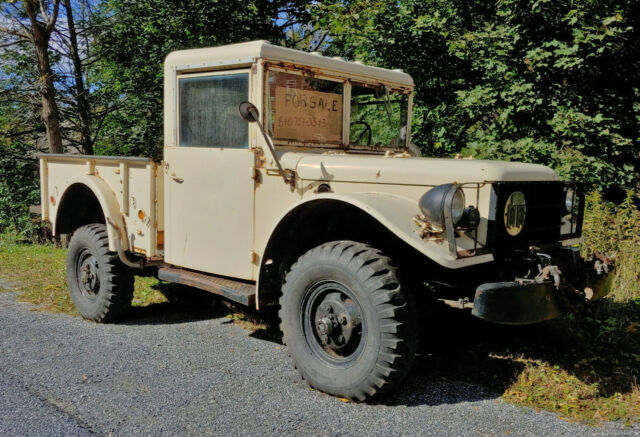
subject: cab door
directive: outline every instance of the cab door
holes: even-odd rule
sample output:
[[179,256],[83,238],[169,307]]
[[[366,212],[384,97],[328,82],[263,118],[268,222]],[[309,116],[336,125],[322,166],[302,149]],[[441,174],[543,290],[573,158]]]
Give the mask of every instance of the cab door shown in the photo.
[[244,279],[252,279],[252,260],[254,200],[254,153],[249,147],[248,124],[240,118],[237,108],[240,102],[249,100],[250,80],[249,69],[222,72],[182,75],[177,75],[177,136],[176,147],[165,147],[165,261],[173,265],[210,273]]

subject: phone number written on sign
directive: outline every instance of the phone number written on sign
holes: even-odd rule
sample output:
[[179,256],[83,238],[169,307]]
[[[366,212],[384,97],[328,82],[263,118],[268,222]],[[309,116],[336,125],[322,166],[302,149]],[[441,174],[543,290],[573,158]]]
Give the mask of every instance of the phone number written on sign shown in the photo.
[[320,118],[313,116],[302,117],[296,116],[281,116],[277,118],[277,127],[281,128],[290,127],[314,127],[327,128],[327,118]]

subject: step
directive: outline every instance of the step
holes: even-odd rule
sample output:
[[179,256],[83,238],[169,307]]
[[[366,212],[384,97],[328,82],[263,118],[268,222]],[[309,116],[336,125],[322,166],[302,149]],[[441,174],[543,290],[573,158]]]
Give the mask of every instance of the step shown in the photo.
[[186,285],[201,289],[224,297],[235,302],[248,306],[255,305],[255,285],[249,284],[231,279],[210,274],[203,273],[175,267],[163,267],[158,270],[158,278],[164,281]]

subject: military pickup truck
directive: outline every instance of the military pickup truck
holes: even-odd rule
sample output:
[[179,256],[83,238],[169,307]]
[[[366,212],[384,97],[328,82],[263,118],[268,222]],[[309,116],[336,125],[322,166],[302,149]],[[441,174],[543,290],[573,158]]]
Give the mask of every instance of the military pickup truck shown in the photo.
[[56,236],[70,235],[66,270],[70,295],[81,316],[101,323],[119,319],[131,304],[135,273],[155,274],[159,279],[206,290],[241,304],[262,308],[279,306],[283,339],[303,378],[312,386],[328,393],[362,401],[388,392],[407,374],[415,354],[423,308],[440,301],[492,322],[508,324],[536,323],[560,315],[567,296],[593,297],[583,278],[607,267],[606,261],[584,262],[575,246],[580,242],[584,206],[580,191],[544,165],[464,159],[423,159],[410,140],[414,83],[408,74],[255,41],[227,46],[169,53],[164,66],[164,158],[160,163],[149,158],[40,154],[42,214]]

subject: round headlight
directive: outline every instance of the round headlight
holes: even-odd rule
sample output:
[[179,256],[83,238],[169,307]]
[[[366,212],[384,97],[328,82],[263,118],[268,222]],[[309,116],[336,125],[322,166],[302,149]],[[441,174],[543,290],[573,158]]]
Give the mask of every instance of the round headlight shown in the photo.
[[570,213],[573,211],[574,204],[575,198],[575,191],[572,187],[568,188],[566,194],[565,203],[566,211]]
[[451,210],[452,219],[454,224],[457,224],[463,216],[465,207],[465,197],[464,192],[459,188],[455,193],[453,197],[452,203]]
[[419,206],[426,219],[433,224],[441,228],[445,227],[444,211],[446,197],[455,189],[455,191],[451,199],[450,212],[452,220],[454,225],[458,223],[464,215],[465,205],[465,197],[463,191],[458,187],[456,190],[453,184],[444,184],[435,187],[430,190],[421,197],[419,202]]

